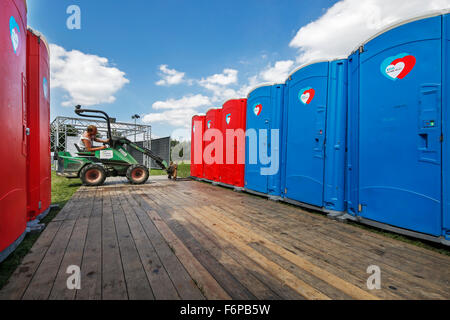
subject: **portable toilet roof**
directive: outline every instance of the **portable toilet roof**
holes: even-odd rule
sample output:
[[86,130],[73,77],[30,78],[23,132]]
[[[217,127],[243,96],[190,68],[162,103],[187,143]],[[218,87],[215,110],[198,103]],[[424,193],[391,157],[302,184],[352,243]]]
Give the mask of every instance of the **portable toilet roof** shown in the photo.
[[417,21],[450,13],[450,9],[445,9],[443,10],[432,10],[427,12],[427,13],[419,15],[415,15],[408,18],[399,20],[390,24],[386,27],[382,29],[361,43],[350,52],[350,54],[351,54],[357,51],[366,44],[372,40],[389,31],[396,28],[401,26],[412,22]]

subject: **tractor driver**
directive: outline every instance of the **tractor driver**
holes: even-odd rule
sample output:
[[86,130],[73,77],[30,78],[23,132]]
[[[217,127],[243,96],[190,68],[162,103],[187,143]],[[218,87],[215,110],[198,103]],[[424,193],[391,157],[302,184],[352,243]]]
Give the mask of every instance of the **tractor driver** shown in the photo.
[[105,143],[109,143],[109,139],[105,140],[99,139],[96,136],[98,132],[97,127],[93,125],[89,125],[91,126],[88,126],[86,131],[81,135],[80,140],[78,144],[81,149],[90,152],[106,149],[107,148],[106,146],[96,147],[93,146],[93,142]]

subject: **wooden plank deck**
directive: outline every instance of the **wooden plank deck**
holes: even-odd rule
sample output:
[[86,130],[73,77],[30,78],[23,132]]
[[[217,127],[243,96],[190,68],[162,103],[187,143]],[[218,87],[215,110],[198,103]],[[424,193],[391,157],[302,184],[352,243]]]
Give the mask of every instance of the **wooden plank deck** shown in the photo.
[[[4,288],[0,292],[0,299],[55,299],[59,300],[88,299],[92,300],[109,299],[244,299],[450,299],[450,257],[382,236],[354,226],[336,222],[296,207],[200,182],[155,180],[143,186],[132,186],[119,179],[97,188],[81,187],[54,220],[49,224]],[[67,290],[67,268],[70,264],[81,267],[81,290]],[[381,268],[381,290],[368,290],[366,282],[369,275],[366,271],[371,264]]]

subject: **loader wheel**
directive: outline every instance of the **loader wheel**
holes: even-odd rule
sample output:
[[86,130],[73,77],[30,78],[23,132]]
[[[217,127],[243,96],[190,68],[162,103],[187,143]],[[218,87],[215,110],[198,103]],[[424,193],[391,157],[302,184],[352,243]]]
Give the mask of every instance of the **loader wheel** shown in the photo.
[[149,172],[148,168],[142,165],[133,165],[128,168],[126,175],[131,184],[135,184],[138,185],[143,184],[148,180],[149,176]]
[[106,178],[106,173],[103,167],[99,165],[93,164],[89,164],[82,169],[80,173],[80,178],[83,183],[83,185],[88,186],[99,186],[103,184]]

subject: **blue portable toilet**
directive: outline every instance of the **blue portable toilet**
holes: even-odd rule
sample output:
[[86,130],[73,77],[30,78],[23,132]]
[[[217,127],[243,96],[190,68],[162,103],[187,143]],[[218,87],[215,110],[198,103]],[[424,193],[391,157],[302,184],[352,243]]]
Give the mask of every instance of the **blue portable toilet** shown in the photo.
[[[246,146],[245,183],[245,190],[248,192],[266,196],[272,199],[279,199],[281,194],[281,171],[283,123],[283,116],[284,84],[265,84],[254,89],[249,93],[247,103],[246,133],[247,131]],[[271,163],[267,163],[265,155],[271,159]],[[274,154],[270,154],[272,149]],[[275,145],[271,144],[276,141]],[[268,170],[271,166],[272,170]]]
[[365,223],[400,233],[450,244],[450,171],[449,127],[450,59],[450,18],[448,14],[441,12],[407,21],[389,28],[371,38],[349,57],[349,94],[347,188],[348,214]]
[[347,93],[347,59],[317,62],[302,67],[293,72],[286,83],[286,92],[285,112],[287,131],[286,136],[285,169],[283,180],[284,187],[283,194],[285,201],[292,203],[321,209],[327,212],[341,214],[345,212],[345,175],[346,141]]

